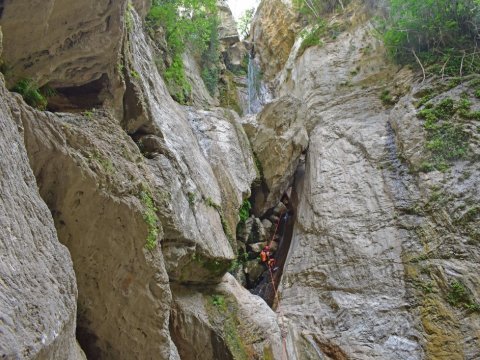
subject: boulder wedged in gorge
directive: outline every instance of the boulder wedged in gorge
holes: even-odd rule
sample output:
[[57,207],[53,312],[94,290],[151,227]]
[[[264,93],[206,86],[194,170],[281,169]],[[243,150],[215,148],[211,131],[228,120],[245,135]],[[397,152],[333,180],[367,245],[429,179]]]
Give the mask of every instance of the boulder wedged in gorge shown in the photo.
[[0,147],[1,151],[0,164],[0,305],[0,357],[7,359],[25,359],[29,358],[42,359],[65,358],[76,360],[84,359],[83,353],[78,346],[75,338],[77,287],[72,262],[67,249],[59,243],[50,212],[38,193],[34,175],[28,164],[28,160],[21,132],[22,127],[13,116],[6,100],[9,96],[1,79],[0,94],[2,100],[0,104]]
[[239,36],[235,20],[229,7],[228,3],[224,0],[217,0],[217,5],[219,20],[218,36],[223,45],[226,46],[232,45],[239,42]]
[[283,194],[293,183],[293,176],[300,162],[302,153],[307,149],[309,141],[308,132],[312,129],[313,124],[308,116],[307,109],[300,100],[289,96],[284,96],[266,105],[257,116],[248,116],[242,119],[244,129],[251,143],[252,149],[258,161],[262,178],[268,189],[256,192],[254,202],[254,212],[261,215],[268,209],[276,205]]

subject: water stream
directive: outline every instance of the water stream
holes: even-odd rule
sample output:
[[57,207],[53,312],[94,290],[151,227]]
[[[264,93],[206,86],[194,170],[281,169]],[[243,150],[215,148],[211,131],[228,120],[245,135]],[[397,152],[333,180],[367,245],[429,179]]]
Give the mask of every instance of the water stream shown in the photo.
[[264,105],[272,100],[272,96],[270,91],[266,85],[263,81],[262,77],[262,73],[258,64],[253,54],[251,52],[249,56],[247,78],[247,114],[254,114],[259,113],[262,109]]

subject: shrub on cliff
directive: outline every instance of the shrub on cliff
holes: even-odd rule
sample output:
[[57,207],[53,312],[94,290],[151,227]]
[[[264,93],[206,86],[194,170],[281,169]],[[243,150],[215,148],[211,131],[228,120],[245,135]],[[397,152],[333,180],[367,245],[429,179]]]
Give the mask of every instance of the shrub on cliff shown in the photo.
[[479,35],[480,17],[480,0],[390,0],[389,12],[383,24],[383,39],[391,56],[398,62],[402,64],[411,63],[419,63],[425,69],[447,75],[464,75],[468,73],[478,72],[480,68],[480,59],[477,53],[477,40]]
[[[215,0],[153,0],[152,6],[146,18],[147,26],[154,28],[163,27],[168,47],[168,51],[172,61],[166,68],[163,75],[172,96],[180,103],[186,103],[190,95],[191,88],[186,78],[182,59],[182,55],[188,47],[195,54],[203,59],[207,58],[210,52],[216,52],[218,47],[212,46],[212,38],[214,39],[217,32],[217,9]],[[206,61],[202,61],[202,65],[205,64],[208,69],[208,73],[212,74],[214,66]]]
[[25,102],[31,106],[41,110],[46,110],[48,103],[47,98],[55,95],[55,91],[50,87],[48,85],[41,87],[38,86],[37,82],[31,79],[22,79],[15,84],[10,90],[19,93],[23,98]]
[[306,17],[311,20],[316,20],[320,18],[323,14],[329,13],[339,8],[344,10],[346,5],[351,1],[349,0],[293,0],[294,4],[300,13]]

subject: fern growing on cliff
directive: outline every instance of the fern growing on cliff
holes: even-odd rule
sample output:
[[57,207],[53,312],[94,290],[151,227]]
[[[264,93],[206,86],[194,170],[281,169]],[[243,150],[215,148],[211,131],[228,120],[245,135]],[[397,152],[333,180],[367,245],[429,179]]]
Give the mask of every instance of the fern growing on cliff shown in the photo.
[[54,95],[55,91],[51,88],[49,86],[45,86],[41,88],[39,86],[34,80],[30,79],[22,79],[15,84],[11,89],[11,91],[19,93],[23,98],[27,104],[33,107],[37,108],[41,110],[45,110],[48,103],[47,98]]

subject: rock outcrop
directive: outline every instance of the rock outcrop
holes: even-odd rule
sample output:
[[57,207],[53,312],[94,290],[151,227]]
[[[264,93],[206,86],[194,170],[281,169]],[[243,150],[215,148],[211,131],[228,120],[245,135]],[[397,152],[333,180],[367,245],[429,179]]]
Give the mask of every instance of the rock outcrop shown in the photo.
[[[276,76],[277,96],[294,95],[304,102],[314,127],[310,134],[305,173],[296,190],[300,195],[292,244],[280,288],[282,313],[288,328],[288,350],[290,359],[327,358],[342,359],[402,358],[415,359],[444,357],[474,359],[479,356],[478,337],[478,272],[471,263],[479,256],[475,246],[479,219],[474,203],[478,202],[478,180],[470,177],[478,172],[478,136],[473,122],[462,121],[469,144],[465,146],[469,157],[455,162],[442,173],[423,169],[421,164],[432,157],[426,147],[426,132],[415,107],[428,87],[436,87],[438,98],[433,98],[430,108],[447,96],[460,102],[460,94],[472,104],[476,104],[471,88],[453,83],[453,94],[444,93],[450,81],[417,86],[409,70],[399,71],[386,62],[380,43],[368,36],[370,26],[351,17],[352,28],[321,46],[308,48],[300,55],[301,38],[295,45],[283,71]],[[393,102],[399,103],[392,111]]]
[[[5,95],[6,107],[11,109],[18,124],[22,124],[29,160],[43,199],[50,209],[59,239],[70,250],[78,284],[78,313],[77,336],[88,357],[105,359],[142,358],[178,359],[179,355],[170,335],[169,325],[172,303],[170,283],[208,285],[214,287],[221,281],[234,258],[234,232],[238,219],[238,207],[250,193],[250,184],[256,176],[253,160],[246,136],[235,114],[223,109],[207,111],[183,108],[172,100],[155,66],[150,42],[143,32],[142,22],[134,8],[129,6],[126,38],[121,39],[109,34],[116,47],[102,49],[107,57],[98,59],[114,78],[115,88],[106,98],[111,109],[90,108],[74,110],[78,113],[52,113],[35,110],[26,105],[19,96]],[[54,360],[70,353],[72,360],[81,356],[74,339],[76,286],[72,268],[63,270],[64,305],[50,321],[65,316],[63,333],[58,331],[58,345],[53,344],[48,334],[32,343],[31,348]],[[261,301],[252,295],[231,291],[229,297],[236,303]],[[123,25],[122,14],[122,10],[112,15],[111,21]],[[48,74],[47,63],[38,61],[38,74]],[[81,64],[82,54],[71,53],[72,64]],[[72,74],[69,84],[81,84],[84,80]],[[58,258],[63,259],[67,253],[58,243]],[[96,38],[87,36],[84,40],[89,47]],[[243,324],[256,321],[251,315]],[[99,89],[105,90],[110,84],[102,83]],[[67,258],[62,265],[68,268],[71,263]],[[24,168],[29,168],[25,159],[20,159]],[[36,336],[35,330],[30,330],[29,336]],[[252,347],[262,354],[265,349]],[[54,232],[48,241],[56,240]],[[49,316],[47,311],[42,310],[42,316]],[[33,351],[24,357],[34,357]],[[8,354],[21,350],[11,349]]]
[[93,0],[83,3],[74,1],[60,2],[53,0],[31,2],[27,0],[6,1],[0,21],[4,34],[4,48],[3,59],[11,68],[12,73],[16,74],[16,80],[20,77],[33,78],[41,85],[48,83],[53,86],[61,88],[85,85],[101,78],[103,74],[112,74],[112,64],[116,64],[123,34],[123,16],[126,5],[126,0],[112,2],[105,0]]
[[185,360],[196,359],[239,359],[262,358],[280,359],[282,355],[282,349],[280,329],[277,323],[275,313],[258,297],[251,294],[245,289],[241,287],[231,275],[227,274],[221,283],[215,287],[196,291],[186,287],[174,286],[173,290],[175,303],[172,314],[172,334],[178,347],[181,358]]
[[[479,193],[480,155],[478,77],[416,81],[414,72],[391,65],[379,40],[372,36],[373,27],[357,0],[327,20],[321,46],[304,45],[298,16],[290,0],[263,0],[254,19],[250,84],[244,84],[245,57],[250,45],[239,41],[232,15],[225,2],[219,0],[221,53],[224,63],[217,101],[206,90],[194,59],[185,58],[187,78],[194,83],[192,106],[180,106],[170,96],[155,64],[154,44],[145,33],[142,20],[149,6],[149,0],[78,3],[49,0],[34,5],[24,0],[0,2],[0,23],[4,35],[2,69],[11,68],[10,83],[24,77],[57,89],[45,112],[34,109],[0,85],[0,202],[0,357],[19,359],[172,359],[425,359],[480,359]],[[257,114],[242,118],[218,104],[242,111],[235,84],[252,85],[262,94],[274,89],[275,99]],[[267,243],[277,261],[271,272],[256,258]],[[434,115],[435,124],[447,130],[433,144],[429,126]],[[268,303],[240,286],[239,281],[264,297]],[[258,65],[264,74],[263,81],[252,73]],[[247,198],[252,199],[253,210],[244,207]]]
[[259,163],[261,174],[267,188],[262,191],[256,191],[254,202],[254,212],[258,215],[265,213],[267,209],[274,207],[278,202],[282,195],[292,184],[294,174],[300,161],[301,155],[307,149],[309,140],[308,133],[314,125],[309,123],[312,119],[308,119],[307,110],[298,99],[286,96],[266,105],[262,111],[256,116],[251,116],[243,118],[243,126],[249,138],[254,152]]
[[43,359],[66,358],[74,360],[86,359],[75,340],[77,291],[75,276],[70,256],[66,248],[59,243],[50,212],[40,197],[34,176],[29,166],[26,151],[20,131],[23,126],[18,122],[6,100],[10,96],[3,85],[3,77],[0,86],[0,147],[2,155],[0,159],[0,277],[0,357],[7,359]]
[[298,15],[293,7],[293,3],[289,0],[265,0],[260,3],[252,23],[251,36],[254,47],[255,56],[258,56],[265,79],[270,80],[282,69],[290,54],[299,27],[296,21]]
[[226,1],[224,0],[218,0],[217,3],[218,12],[219,20],[220,25],[218,31],[219,40],[225,45],[233,45],[239,42],[239,36],[236,24],[231,11]]

